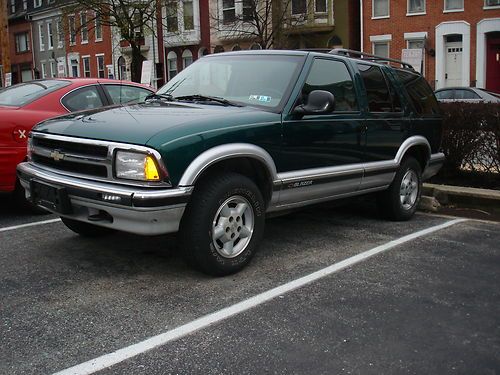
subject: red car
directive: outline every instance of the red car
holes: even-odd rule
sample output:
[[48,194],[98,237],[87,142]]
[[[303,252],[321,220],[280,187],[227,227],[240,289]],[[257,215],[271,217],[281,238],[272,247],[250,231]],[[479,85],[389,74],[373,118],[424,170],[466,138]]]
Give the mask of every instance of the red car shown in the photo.
[[56,79],[37,80],[20,84],[0,90],[0,192],[19,192],[21,198],[23,193],[16,179],[16,166],[26,158],[26,147],[28,134],[34,125],[43,120],[71,112],[97,108],[110,105],[117,105],[141,101],[154,92],[153,88],[131,82],[103,79]]

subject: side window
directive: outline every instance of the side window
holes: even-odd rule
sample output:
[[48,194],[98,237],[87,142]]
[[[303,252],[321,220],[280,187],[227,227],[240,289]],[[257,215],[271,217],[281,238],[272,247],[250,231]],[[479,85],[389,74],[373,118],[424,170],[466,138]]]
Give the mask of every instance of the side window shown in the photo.
[[[392,100],[386,80],[380,68],[376,66],[361,64],[357,64],[366,89],[369,107],[369,112],[394,112]],[[399,108],[399,112],[402,108]]]
[[435,93],[437,99],[445,100],[448,99],[453,99],[453,90],[443,90]]
[[396,74],[405,86],[411,101],[417,113],[423,116],[436,114],[440,113],[439,104],[432,90],[423,77],[417,74],[401,70],[396,70]]
[[346,66],[343,62],[339,61],[323,59],[315,59],[306,81],[302,90],[302,96],[304,100],[313,90],[323,90],[331,92],[335,98],[335,112],[344,111],[357,111],[358,107],[355,90],[351,76]]
[[104,87],[111,99],[113,104],[124,104],[138,102],[143,102],[147,96],[152,93],[150,91],[139,87],[130,86],[126,85],[104,85]]
[[460,89],[456,89],[455,92],[456,99],[477,99],[475,100],[481,99],[479,95],[470,90]]
[[72,92],[67,95],[62,99],[62,103],[68,110],[73,111],[92,109],[98,108],[104,106],[96,86],[90,86],[78,89]]

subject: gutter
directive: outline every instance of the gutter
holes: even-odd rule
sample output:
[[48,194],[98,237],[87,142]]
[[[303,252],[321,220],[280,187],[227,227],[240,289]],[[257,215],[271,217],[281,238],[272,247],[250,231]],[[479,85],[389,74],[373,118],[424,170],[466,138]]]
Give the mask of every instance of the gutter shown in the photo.
[[360,0],[360,41],[360,46],[361,52],[364,52],[364,29],[363,12],[363,0]]

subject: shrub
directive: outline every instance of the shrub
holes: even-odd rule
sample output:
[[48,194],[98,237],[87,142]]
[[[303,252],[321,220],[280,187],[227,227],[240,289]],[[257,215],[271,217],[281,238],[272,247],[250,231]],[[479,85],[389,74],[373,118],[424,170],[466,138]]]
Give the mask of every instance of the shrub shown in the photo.
[[[447,157],[445,164],[440,174],[441,179],[446,178],[455,179],[460,176],[478,179],[485,182],[489,185],[500,185],[500,105],[493,103],[472,103],[454,102],[452,103],[442,103],[441,107],[444,114],[442,148]],[[478,184],[472,182],[472,186]]]

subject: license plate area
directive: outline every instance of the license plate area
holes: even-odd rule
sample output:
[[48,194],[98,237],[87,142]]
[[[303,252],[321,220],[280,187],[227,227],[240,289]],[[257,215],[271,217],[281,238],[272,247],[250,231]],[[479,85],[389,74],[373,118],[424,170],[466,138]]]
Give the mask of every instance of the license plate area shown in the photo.
[[68,214],[72,212],[72,209],[66,188],[49,184],[33,179],[30,182],[31,201],[35,204],[61,214]]

